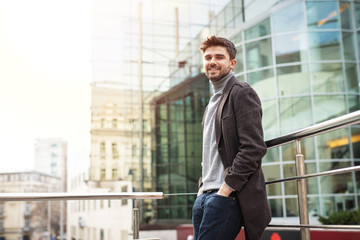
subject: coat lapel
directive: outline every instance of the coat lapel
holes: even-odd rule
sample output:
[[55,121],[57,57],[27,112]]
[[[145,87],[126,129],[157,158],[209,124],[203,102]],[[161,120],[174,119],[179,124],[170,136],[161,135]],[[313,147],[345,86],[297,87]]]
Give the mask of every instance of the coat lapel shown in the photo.
[[234,75],[233,77],[231,77],[229,81],[226,85],[224,89],[218,106],[217,109],[215,117],[215,129],[216,135],[217,149],[219,146],[219,144],[221,136],[222,131],[221,126],[221,121],[223,108],[231,90],[234,84],[238,81]]

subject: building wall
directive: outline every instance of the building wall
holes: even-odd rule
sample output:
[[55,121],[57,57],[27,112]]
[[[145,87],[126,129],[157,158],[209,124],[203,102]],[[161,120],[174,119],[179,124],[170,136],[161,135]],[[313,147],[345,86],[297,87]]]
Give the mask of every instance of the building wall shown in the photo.
[[[42,201],[8,201],[4,202],[0,202],[0,237],[4,237],[7,239],[22,239],[27,236],[32,239],[39,239],[46,236],[47,226],[48,221],[51,221],[52,229],[51,231],[55,235],[59,228],[59,223],[60,211],[59,213],[60,203],[56,201],[49,202],[50,205]],[[33,171],[28,172],[18,172],[0,173],[0,192],[13,193],[42,192],[59,192],[60,190],[61,182],[59,178],[46,174]],[[51,211],[51,220],[48,217],[48,211]]]
[[[215,34],[229,38],[234,42],[237,48],[237,64],[234,71],[239,80],[247,82],[256,90],[262,102],[263,110],[263,124],[266,140],[351,112],[359,110],[359,73],[360,3],[356,1],[244,1],[244,13],[238,1],[229,1],[229,3],[183,50],[174,61],[186,61],[185,65],[172,71],[172,86],[182,86],[190,76],[196,76],[202,72],[201,66],[195,68],[193,64],[201,62],[201,54],[197,49],[206,36]],[[305,156],[307,173],[311,173],[335,169],[348,166],[359,165],[358,138],[360,130],[357,125],[328,133],[302,141],[302,150]],[[309,211],[315,222],[318,215],[327,216],[334,211],[356,209],[359,203],[359,177],[357,173],[308,179]],[[274,219],[287,219],[298,216],[296,182],[290,182],[267,186],[269,201]],[[295,146],[290,144],[279,148],[270,149],[262,161],[266,180],[295,176]],[[159,113],[166,103],[159,102]],[[170,141],[169,150],[174,146]],[[160,158],[155,164],[161,165]],[[174,180],[169,179],[169,185]],[[183,68],[192,70],[187,72]],[[161,142],[157,139],[157,145]],[[168,115],[172,114],[170,109]]]
[[[132,200],[122,199],[124,200],[109,200],[99,199],[97,200],[73,200],[68,202],[68,214],[67,237],[68,240],[118,240],[116,239],[126,240],[131,239],[132,233]],[[89,193],[126,192],[132,192],[132,186],[130,181],[111,181],[100,185],[96,182],[88,181],[84,178],[85,174],[81,174],[71,180],[70,188],[70,192],[74,192],[78,193],[85,192]]]

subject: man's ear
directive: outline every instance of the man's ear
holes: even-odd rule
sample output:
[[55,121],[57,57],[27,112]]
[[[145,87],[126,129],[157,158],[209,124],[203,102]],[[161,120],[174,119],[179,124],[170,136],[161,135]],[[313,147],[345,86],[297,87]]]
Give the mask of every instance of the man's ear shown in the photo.
[[232,59],[231,61],[230,59],[230,66],[232,69],[236,66],[237,60],[236,59]]

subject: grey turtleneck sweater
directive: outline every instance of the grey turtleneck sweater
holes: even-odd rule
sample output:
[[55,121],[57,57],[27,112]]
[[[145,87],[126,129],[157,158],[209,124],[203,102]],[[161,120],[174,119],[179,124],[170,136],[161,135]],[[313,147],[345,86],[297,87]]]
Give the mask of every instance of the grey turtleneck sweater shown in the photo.
[[224,182],[223,178],[224,170],[219,153],[218,152],[216,141],[216,136],[214,122],[215,124],[215,117],[216,111],[220,101],[222,94],[224,88],[234,73],[231,72],[223,78],[218,81],[214,82],[210,81],[211,84],[214,91],[214,95],[210,99],[207,110],[203,125],[203,140],[202,171],[203,191],[214,189],[219,189]]

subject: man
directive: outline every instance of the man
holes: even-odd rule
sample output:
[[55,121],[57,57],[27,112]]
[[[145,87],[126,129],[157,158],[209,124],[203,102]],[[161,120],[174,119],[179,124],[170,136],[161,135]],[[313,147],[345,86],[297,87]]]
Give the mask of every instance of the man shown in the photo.
[[203,53],[205,74],[209,79],[214,91],[205,112],[203,119],[203,145],[202,176],[199,181],[199,192],[193,207],[194,240],[234,240],[244,225],[246,240],[256,240],[260,239],[265,228],[270,221],[271,217],[266,195],[265,182],[261,166],[261,160],[267,150],[263,137],[263,132],[261,120],[262,112],[260,100],[254,90],[246,83],[237,81],[232,72],[236,64],[236,48],[232,42],[224,38],[211,36],[202,43],[200,48]]

